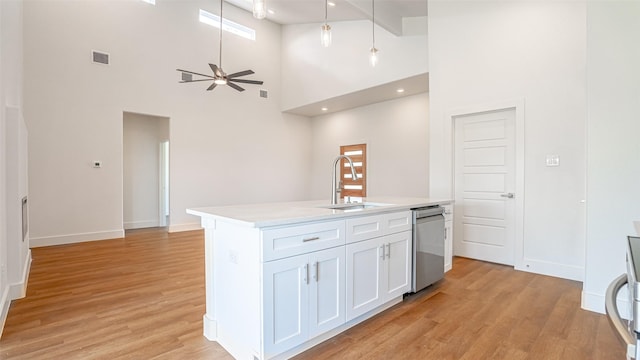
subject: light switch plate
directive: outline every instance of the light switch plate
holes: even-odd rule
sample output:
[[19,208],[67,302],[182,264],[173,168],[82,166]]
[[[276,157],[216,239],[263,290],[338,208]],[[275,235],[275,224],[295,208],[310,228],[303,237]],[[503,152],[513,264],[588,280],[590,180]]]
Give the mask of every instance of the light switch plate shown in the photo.
[[559,155],[555,154],[550,154],[546,156],[546,166],[559,166],[560,164],[560,162]]

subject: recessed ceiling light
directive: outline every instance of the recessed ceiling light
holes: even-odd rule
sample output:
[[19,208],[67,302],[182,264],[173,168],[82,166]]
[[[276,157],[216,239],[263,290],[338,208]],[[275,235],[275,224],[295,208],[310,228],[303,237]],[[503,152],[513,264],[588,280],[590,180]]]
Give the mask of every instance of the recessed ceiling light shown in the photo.
[[322,107],[321,110],[324,111],[328,111],[328,108],[326,107]]
[[403,93],[405,90],[402,88],[400,88],[395,91],[398,93]]
[[336,6],[336,4],[334,2],[330,1],[326,4],[332,7]]

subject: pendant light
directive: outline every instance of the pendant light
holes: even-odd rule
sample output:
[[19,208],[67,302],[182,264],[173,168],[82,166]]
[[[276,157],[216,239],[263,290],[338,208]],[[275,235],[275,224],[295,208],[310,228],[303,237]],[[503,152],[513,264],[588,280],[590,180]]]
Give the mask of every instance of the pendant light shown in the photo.
[[332,41],[331,38],[331,28],[328,24],[327,22],[328,8],[328,0],[325,0],[325,22],[323,26],[321,28],[321,42],[322,46],[326,47],[330,46]]
[[375,67],[378,61],[378,55],[377,57],[378,50],[375,46],[375,0],[372,0],[372,46],[370,50],[370,66]]
[[253,14],[254,18],[259,19],[264,19],[266,16],[267,11],[266,6],[266,0],[253,0]]

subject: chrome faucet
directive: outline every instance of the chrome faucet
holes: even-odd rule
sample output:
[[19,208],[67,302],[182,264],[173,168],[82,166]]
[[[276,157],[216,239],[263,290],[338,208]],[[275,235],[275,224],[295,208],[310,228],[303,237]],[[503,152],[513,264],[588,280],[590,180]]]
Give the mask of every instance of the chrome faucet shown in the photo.
[[351,168],[352,178],[354,181],[357,180],[357,174],[351,158],[345,155],[340,155],[336,157],[333,163],[332,180],[332,197],[331,204],[334,205],[338,203],[338,197],[337,192],[338,192],[337,188],[336,171],[337,164],[338,164],[340,159],[344,158],[348,161]]

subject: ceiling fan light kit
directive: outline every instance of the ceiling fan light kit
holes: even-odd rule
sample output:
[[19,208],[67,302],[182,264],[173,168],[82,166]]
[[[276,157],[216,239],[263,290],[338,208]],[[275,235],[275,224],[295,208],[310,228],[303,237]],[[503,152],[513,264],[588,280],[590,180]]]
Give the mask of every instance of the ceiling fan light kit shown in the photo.
[[[211,91],[219,85],[226,85],[240,92],[246,90],[235,83],[240,83],[262,85],[263,81],[243,79],[236,79],[239,77],[254,74],[254,71],[250,70],[245,70],[227,75],[222,69],[222,41],[223,29],[222,25],[223,19],[223,0],[220,0],[219,47],[219,65],[209,63],[209,66],[213,72],[213,76],[182,69],[176,69],[177,71],[183,73],[181,75],[183,79],[180,83],[198,82],[205,81],[214,81],[206,90]],[[185,79],[185,74],[197,75],[204,78],[198,79]],[[264,0],[255,0],[260,1],[264,4]]]

